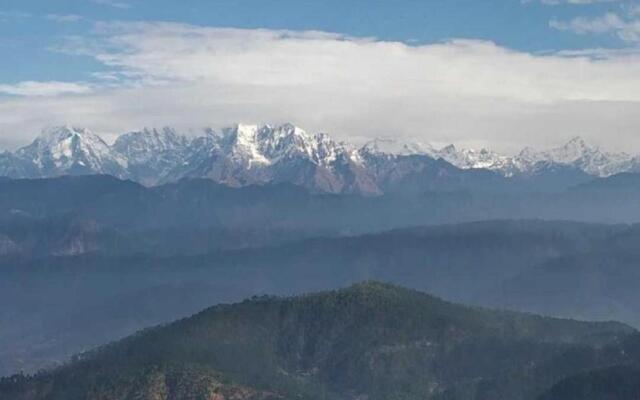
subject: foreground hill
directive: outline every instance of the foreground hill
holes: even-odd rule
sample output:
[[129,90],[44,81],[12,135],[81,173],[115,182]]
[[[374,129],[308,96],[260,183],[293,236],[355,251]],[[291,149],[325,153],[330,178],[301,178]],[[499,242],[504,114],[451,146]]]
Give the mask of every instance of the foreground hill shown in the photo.
[[472,308],[446,302],[422,293],[375,282],[367,282],[342,290],[290,298],[260,297],[232,305],[220,305],[169,325],[147,330],[116,343],[82,355],[69,365],[31,377],[12,377],[0,382],[0,397],[18,400],[63,399],[109,400],[122,399],[361,399],[533,399],[562,379],[590,369],[629,363],[624,354],[606,351],[609,347],[618,345],[634,331],[618,323],[588,323]]
[[586,399],[593,400],[634,400],[640,398],[640,337],[632,334],[619,345],[608,349],[610,355],[614,352],[625,355],[627,362],[612,366],[588,371],[584,371],[566,378],[555,384],[541,396],[539,400],[582,400]]
[[618,400],[632,400],[640,398],[640,367],[636,366],[616,366],[609,368],[586,372],[563,380],[554,386],[541,397],[541,400],[574,400],[595,399]]

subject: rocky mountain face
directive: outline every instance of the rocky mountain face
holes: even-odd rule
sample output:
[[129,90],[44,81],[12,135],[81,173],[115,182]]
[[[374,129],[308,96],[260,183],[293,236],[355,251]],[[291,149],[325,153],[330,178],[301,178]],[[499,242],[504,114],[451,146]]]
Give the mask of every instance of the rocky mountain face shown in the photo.
[[129,177],[145,185],[153,185],[166,178],[176,166],[181,166],[187,156],[191,140],[185,136],[179,134],[171,128],[166,127],[160,130],[146,128],[141,131],[125,133],[117,138],[112,147],[112,151],[126,161],[127,169]]
[[538,151],[528,148],[514,156],[504,156],[490,150],[459,149],[452,145],[437,149],[428,144],[403,142],[389,139],[375,139],[359,148],[337,142],[325,134],[311,134],[291,124],[277,125],[240,125],[217,132],[207,128],[200,136],[188,137],[171,128],[149,129],[122,134],[111,146],[89,130],[68,126],[46,130],[31,144],[14,152],[0,153],[0,175],[15,178],[30,178],[66,175],[105,174],[136,181],[148,186],[174,182],[184,178],[205,178],[233,187],[261,184],[292,183],[320,193],[379,195],[411,183],[426,191],[433,186],[449,186],[469,180],[468,170],[487,170],[505,178],[537,178],[558,180],[562,177],[574,184],[580,182],[576,175],[605,177],[623,172],[640,172],[640,158],[621,153],[610,153],[589,145],[579,138],[574,138],[564,146],[547,151]]
[[526,171],[541,163],[550,163],[561,165],[573,166],[591,175],[605,177],[624,172],[633,172],[637,171],[639,158],[625,153],[612,153],[604,151],[597,147],[589,145],[581,137],[575,137],[566,144],[564,146],[546,151],[538,151],[528,148],[524,149],[520,154],[513,158],[514,164],[522,171]]
[[65,175],[80,175],[96,173],[108,174],[121,178],[127,177],[126,160],[117,153],[113,151],[107,143],[97,135],[86,129],[65,126],[65,127],[44,130],[31,144],[20,149],[15,153],[15,157],[21,160],[32,169],[37,171],[38,176],[47,177]]
[[178,166],[164,181],[175,181],[185,177],[194,178],[208,178],[220,183],[235,187],[252,184],[283,183],[292,183],[315,191],[333,193],[354,193],[377,194],[378,190],[361,166],[357,165],[350,156],[349,151],[344,145],[335,142],[328,135],[320,134],[312,135],[288,123],[279,127],[250,125],[239,125],[233,128],[226,129],[219,133],[207,131],[205,136],[195,139],[183,164]]
[[467,169],[482,169],[497,170],[502,172],[506,175],[511,172],[512,167],[510,158],[486,149],[482,149],[478,151],[470,149],[459,149],[453,145],[449,145],[436,152],[435,156],[443,159],[460,168]]
[[36,177],[40,176],[40,172],[37,166],[32,160],[24,159],[10,152],[2,152],[0,155],[0,176],[7,177],[19,178]]
[[466,169],[470,168],[474,169],[482,168],[496,171],[507,177],[535,175],[547,170],[572,169],[581,171],[592,176],[605,177],[625,172],[637,172],[640,167],[640,156],[634,156],[624,153],[615,153],[607,152],[595,146],[589,145],[583,138],[575,137],[563,146],[543,151],[526,148],[514,156],[506,156],[487,149],[476,150],[468,149],[457,149],[454,145],[447,146],[435,152],[428,152],[432,157],[441,158],[460,168]]

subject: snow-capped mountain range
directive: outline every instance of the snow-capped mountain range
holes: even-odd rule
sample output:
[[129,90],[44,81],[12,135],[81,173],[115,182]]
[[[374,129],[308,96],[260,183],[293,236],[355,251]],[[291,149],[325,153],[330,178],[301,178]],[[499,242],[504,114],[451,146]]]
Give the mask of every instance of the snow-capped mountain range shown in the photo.
[[207,128],[197,137],[183,135],[170,128],[142,130],[123,134],[111,145],[87,129],[67,126],[44,130],[31,144],[16,151],[0,153],[0,176],[15,178],[31,178],[89,174],[107,174],[136,181],[149,186],[177,181],[183,178],[206,178],[231,186],[273,183],[293,183],[319,192],[374,194],[384,193],[390,186],[411,176],[420,183],[428,179],[463,180],[464,171],[484,169],[512,179],[565,169],[603,178],[620,172],[640,172],[640,157],[622,153],[611,153],[589,145],[580,138],[574,138],[564,146],[546,151],[538,151],[527,147],[515,156],[505,156],[489,150],[458,149],[453,145],[438,149],[428,144],[402,142],[388,139],[374,139],[360,148],[336,141],[326,134],[310,134],[292,124],[276,125],[239,125],[217,132]]

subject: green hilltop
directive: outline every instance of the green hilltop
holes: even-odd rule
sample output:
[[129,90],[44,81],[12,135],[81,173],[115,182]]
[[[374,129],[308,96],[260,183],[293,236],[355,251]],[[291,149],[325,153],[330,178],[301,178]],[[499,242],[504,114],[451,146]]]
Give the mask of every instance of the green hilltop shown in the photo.
[[549,318],[527,314],[470,307],[447,302],[423,293],[377,282],[363,282],[345,289],[287,298],[266,296],[253,298],[233,305],[219,305],[168,325],[148,329],[125,339],[78,356],[68,365],[32,376],[5,378],[0,384],[0,398],[16,400],[87,400],[154,399],[173,400],[194,399],[213,400],[236,399],[362,399],[377,400],[448,399],[535,399],[563,378],[592,369],[631,362],[618,352],[610,351],[635,333],[630,327],[614,322],[595,323]]

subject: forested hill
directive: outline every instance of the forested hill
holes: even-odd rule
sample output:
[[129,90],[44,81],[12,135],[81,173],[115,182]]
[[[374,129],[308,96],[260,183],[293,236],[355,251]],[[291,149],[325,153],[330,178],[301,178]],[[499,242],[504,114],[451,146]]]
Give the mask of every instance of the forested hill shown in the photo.
[[18,400],[223,399],[356,399],[534,399],[561,379],[591,368],[607,367],[630,362],[619,352],[607,351],[633,334],[632,328],[616,323],[588,323],[461,306],[418,292],[376,282],[366,282],[341,290],[288,298],[258,297],[232,305],[219,305],[169,325],[150,329],[81,356],[66,366],[31,377],[6,378],[0,385],[0,397]]

